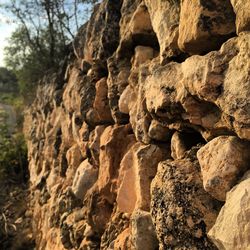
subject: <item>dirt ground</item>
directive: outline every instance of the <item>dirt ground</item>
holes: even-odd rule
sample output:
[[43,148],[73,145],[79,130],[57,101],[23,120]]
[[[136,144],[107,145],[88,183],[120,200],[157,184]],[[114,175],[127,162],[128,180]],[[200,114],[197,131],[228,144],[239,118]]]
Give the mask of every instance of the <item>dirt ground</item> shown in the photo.
[[32,223],[31,216],[30,212],[28,208],[29,203],[28,202],[29,193],[28,188],[28,184],[20,181],[14,180],[10,177],[0,182],[0,250],[31,250],[35,249],[35,246],[32,233]]

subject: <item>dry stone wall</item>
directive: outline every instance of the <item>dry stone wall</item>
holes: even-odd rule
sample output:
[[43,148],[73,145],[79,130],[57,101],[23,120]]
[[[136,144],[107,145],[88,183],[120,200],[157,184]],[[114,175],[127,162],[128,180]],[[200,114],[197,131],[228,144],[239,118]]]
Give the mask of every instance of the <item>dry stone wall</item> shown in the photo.
[[33,229],[38,250],[63,249],[134,249],[138,250],[173,249],[177,250],[190,249],[246,249],[250,246],[249,207],[250,201],[249,190],[250,148],[250,21],[249,2],[244,0],[209,0],[205,1],[171,0],[104,0],[95,7],[89,22],[82,26],[72,44],[72,50],[57,74],[45,77],[38,89],[36,99],[26,113],[25,128],[29,152],[31,203],[33,214]]

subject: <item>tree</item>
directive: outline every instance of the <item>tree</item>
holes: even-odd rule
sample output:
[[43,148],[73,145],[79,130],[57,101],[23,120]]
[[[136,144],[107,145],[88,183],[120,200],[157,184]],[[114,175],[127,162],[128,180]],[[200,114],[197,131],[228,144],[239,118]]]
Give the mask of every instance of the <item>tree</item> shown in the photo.
[[79,27],[88,17],[86,14],[86,10],[90,8],[95,3],[99,0],[10,0],[6,3],[1,5],[3,13],[8,13],[19,25],[10,38],[9,44],[5,49],[5,58],[6,66],[15,72],[21,84],[21,91],[26,92],[25,86],[29,89],[36,84],[39,79],[49,70],[52,71],[57,69],[60,62],[65,55],[67,46],[74,37],[75,34]]
[[0,67],[0,92],[18,92],[18,85],[16,75],[11,71],[6,68],[2,67]]

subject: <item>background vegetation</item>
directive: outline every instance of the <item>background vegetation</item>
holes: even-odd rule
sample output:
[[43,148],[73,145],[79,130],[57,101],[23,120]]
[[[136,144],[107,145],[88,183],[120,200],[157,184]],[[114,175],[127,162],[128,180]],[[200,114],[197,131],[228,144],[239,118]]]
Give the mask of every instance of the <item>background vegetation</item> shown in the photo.
[[60,67],[60,63],[68,53],[71,42],[80,26],[87,20],[92,7],[99,0],[10,0],[0,3],[0,12],[17,24],[17,27],[10,37],[8,45],[5,49],[5,60],[6,68],[0,68],[0,104],[3,103],[13,106],[17,115],[17,128],[14,134],[8,131],[7,114],[0,114],[0,176],[4,177],[7,173],[14,176],[19,171],[23,177],[25,176],[26,154],[26,146],[21,132],[23,119],[22,112],[24,108],[24,100],[30,99],[30,96],[34,96],[35,90],[38,83],[41,78],[48,73],[57,72]]
[[10,124],[7,122],[9,114],[7,114],[4,110],[0,110],[0,180],[2,184],[8,176],[17,181],[18,179],[22,180],[26,178],[25,175],[27,175],[27,151],[24,139],[22,133],[22,118],[23,120],[22,112],[24,107],[22,98],[19,93],[19,87],[16,75],[11,71],[4,67],[0,67],[0,104],[9,105],[13,107],[13,111],[16,113],[17,123],[12,125],[14,127],[14,131],[10,130]]
[[0,4],[0,10],[6,15],[10,16],[14,22],[18,24],[17,28],[12,34],[9,40],[9,44],[5,49],[5,61],[7,68],[13,71],[17,76],[20,87],[20,92],[24,95],[28,95],[29,92],[33,90],[37,83],[48,71],[52,72],[58,70],[60,63],[68,52],[70,42],[71,42],[80,26],[86,21],[93,6],[99,0],[9,0],[4,4]]

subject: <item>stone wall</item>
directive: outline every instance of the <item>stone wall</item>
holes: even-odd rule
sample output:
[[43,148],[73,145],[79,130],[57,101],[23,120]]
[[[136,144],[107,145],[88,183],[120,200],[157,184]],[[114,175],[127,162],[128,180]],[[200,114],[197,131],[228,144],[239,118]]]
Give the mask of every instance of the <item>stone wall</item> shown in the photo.
[[38,249],[123,249],[151,250],[158,249],[228,249],[247,249],[250,244],[249,206],[250,202],[249,178],[250,158],[250,16],[248,1],[238,0],[180,0],[105,0],[96,6],[89,22],[81,28],[72,44],[73,48],[57,74],[45,77],[38,89],[36,99],[27,112],[25,126],[29,152],[31,192],[31,205],[33,212],[33,227]]

